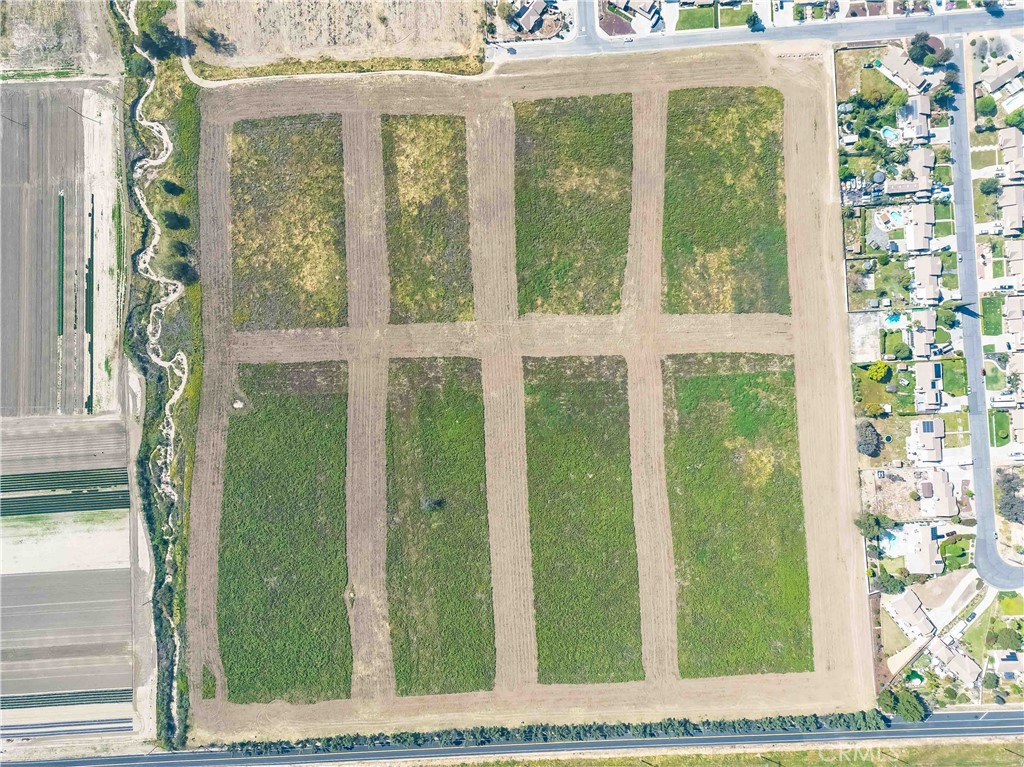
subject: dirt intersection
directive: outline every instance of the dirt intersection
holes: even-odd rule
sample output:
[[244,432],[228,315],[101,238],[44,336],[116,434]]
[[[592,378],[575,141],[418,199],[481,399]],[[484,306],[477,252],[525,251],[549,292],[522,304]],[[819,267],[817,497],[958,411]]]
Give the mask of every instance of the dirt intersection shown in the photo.
[[[561,60],[504,67],[496,75],[470,79],[415,75],[293,80],[225,87],[204,93],[201,196],[206,360],[193,500],[189,574],[189,673],[196,691],[205,664],[219,680],[217,700],[192,695],[196,741],[547,721],[650,720],[668,716],[727,717],[860,709],[874,700],[866,605],[853,518],[857,505],[841,273],[834,261],[841,255],[838,202],[834,196],[830,74],[825,50],[782,58],[753,46],[710,51],[619,57],[593,61]],[[706,350],[794,354],[811,594],[815,671],[797,674],[680,680],[676,660],[676,590],[665,480],[661,356]],[[227,703],[216,630],[217,543],[226,426],[237,362],[349,360],[348,540],[354,668],[352,699],[308,705]],[[621,354],[628,362],[634,510],[639,565],[645,682],[609,685],[539,685],[537,675],[527,494],[522,356]],[[384,414],[388,357],[463,355],[481,358],[485,406],[486,459],[498,676],[494,692],[396,698],[390,653],[385,573]],[[661,315],[661,241],[667,92],[681,87],[765,84],[778,88],[785,96],[786,192],[793,318],[774,315]],[[512,100],[625,91],[634,93],[633,210],[621,314],[610,317],[516,316]],[[227,136],[235,119],[340,111],[345,125],[347,250],[350,310],[349,328],[236,334],[232,331]],[[380,130],[381,113],[463,113],[467,121],[475,322],[388,326],[388,267],[384,238]]]

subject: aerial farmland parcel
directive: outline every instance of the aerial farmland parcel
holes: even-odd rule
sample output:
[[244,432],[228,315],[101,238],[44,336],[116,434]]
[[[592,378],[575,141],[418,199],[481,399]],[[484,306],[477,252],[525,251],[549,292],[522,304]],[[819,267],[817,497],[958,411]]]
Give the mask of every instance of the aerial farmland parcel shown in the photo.
[[520,313],[539,312],[558,314],[610,314],[618,310],[628,242],[632,163],[632,125],[631,98],[627,93],[592,97],[565,98],[516,103],[516,242]]
[[539,680],[545,683],[576,683],[626,681],[642,678],[639,590],[632,508],[626,366],[622,358],[528,358],[525,362],[527,457],[537,630]]
[[484,417],[479,361],[466,358],[392,360],[390,373],[387,436],[388,491],[388,589],[396,684],[399,694],[422,695],[492,689],[494,683],[495,656],[484,460]]
[[231,179],[234,326],[245,330],[337,326],[347,321],[344,203],[344,179],[341,120],[338,116],[253,120],[236,123],[231,140]]
[[469,246],[465,119],[460,116],[386,116],[382,122],[382,136],[387,214],[387,233],[392,289],[391,310],[393,322],[449,322],[472,319],[472,281]]
[[812,666],[808,576],[795,411],[794,375],[791,358],[762,355],[693,355],[671,357],[665,360],[666,464],[677,576],[681,582],[678,619],[680,672],[685,676],[719,676],[731,674],[808,671]]
[[352,664],[345,593],[346,582],[345,504],[347,381],[344,365],[333,364],[240,366],[238,384],[246,399],[247,409],[231,418],[227,438],[221,535],[218,621],[223,661],[230,699],[241,703],[283,699],[301,703],[348,696]]
[[789,313],[782,135],[783,96],[778,90],[762,87],[678,90],[669,94],[665,178],[664,260],[665,310],[670,313],[760,312]]
[[[245,738],[519,723],[762,715],[861,708],[874,700],[866,602],[855,547],[852,439],[840,414],[851,412],[841,275],[831,266],[831,186],[804,181],[833,151],[824,67],[808,59],[786,67],[758,48],[594,62],[585,74],[570,62],[521,63],[523,71],[468,80],[416,76],[254,83],[217,89],[204,104],[202,178],[203,220],[204,336],[219,345],[204,361],[200,424],[213,433],[197,457],[190,536],[189,681],[196,743]],[[304,251],[286,233],[297,227],[317,266],[304,271]],[[308,160],[323,171],[316,189],[301,178]],[[637,75],[646,64],[664,66],[656,83]],[[309,199],[311,224],[294,217]]]

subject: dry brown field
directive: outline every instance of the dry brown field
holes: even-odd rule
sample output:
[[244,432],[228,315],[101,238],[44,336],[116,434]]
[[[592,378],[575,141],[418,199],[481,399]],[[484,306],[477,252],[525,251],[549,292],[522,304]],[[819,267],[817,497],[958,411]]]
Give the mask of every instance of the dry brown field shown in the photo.
[[[188,590],[188,660],[195,742],[536,722],[651,721],[666,717],[725,718],[857,710],[874,704],[874,688],[860,545],[852,521],[858,507],[844,294],[839,202],[835,194],[830,50],[809,48],[796,55],[749,45],[696,52],[577,59],[506,65],[485,76],[367,75],[235,84],[204,91],[200,183],[205,365],[192,502]],[[771,353],[794,356],[813,642],[813,672],[681,680],[677,664],[677,597],[666,484],[661,357],[707,351]],[[351,699],[307,704],[230,704],[217,643],[217,554],[227,424],[235,393],[235,366],[241,363],[346,360],[349,365],[347,519],[353,662]],[[622,355],[627,363],[634,516],[640,584],[644,682],[583,685],[538,684],[527,488],[523,356]],[[390,649],[385,570],[386,503],[384,445],[388,358],[457,355],[481,359],[485,420],[487,492],[497,668],[494,691],[418,697],[396,696]],[[770,85],[783,93],[786,212],[792,316],[755,314],[670,316],[662,314],[662,234],[667,93],[679,88]],[[633,93],[633,201],[621,312],[607,317],[519,315],[516,299],[513,100],[626,92]],[[349,321],[345,328],[238,332],[232,328],[229,136],[236,120],[311,113],[341,113],[344,127]],[[390,325],[388,257],[385,239],[380,126],[381,114],[455,114],[466,116],[471,246],[475,320],[451,324]],[[204,666],[217,677],[217,697],[205,700],[198,694]]]

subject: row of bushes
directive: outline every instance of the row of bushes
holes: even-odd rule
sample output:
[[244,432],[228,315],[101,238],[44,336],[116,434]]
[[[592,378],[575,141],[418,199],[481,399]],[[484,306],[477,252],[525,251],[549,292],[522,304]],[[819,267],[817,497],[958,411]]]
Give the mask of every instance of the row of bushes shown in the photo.
[[622,723],[608,724],[597,723],[565,725],[526,725],[519,727],[477,727],[466,729],[450,729],[431,732],[408,732],[368,735],[344,735],[315,739],[265,742],[247,741],[223,745],[226,750],[251,756],[287,752],[322,753],[402,747],[491,745],[491,744],[565,742],[627,738],[691,737],[714,734],[740,734],[770,732],[857,731],[880,730],[888,727],[888,720],[876,709],[866,711],[826,715],[783,716],[755,719],[690,721],[686,719],[667,719],[653,723],[629,724]]

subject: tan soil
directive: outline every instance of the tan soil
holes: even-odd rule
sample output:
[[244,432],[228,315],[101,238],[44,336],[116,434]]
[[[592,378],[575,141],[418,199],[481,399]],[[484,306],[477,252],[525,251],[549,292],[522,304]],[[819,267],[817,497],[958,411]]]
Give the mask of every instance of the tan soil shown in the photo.
[[[516,63],[477,79],[406,75],[338,77],[230,85],[204,94],[201,201],[203,217],[204,278],[228,265],[226,167],[217,158],[232,120],[329,111],[344,114],[351,329],[230,334],[227,314],[207,329],[208,363],[229,368],[234,362],[349,358],[349,565],[357,606],[353,612],[355,668],[352,700],[304,704],[228,705],[221,684],[216,701],[193,699],[194,739],[293,737],[345,732],[534,722],[657,719],[668,716],[725,718],[859,709],[875,699],[861,546],[852,523],[858,504],[843,281],[840,209],[834,188],[833,113],[828,48],[788,48],[782,56],[754,47],[587,59]],[[676,671],[675,588],[665,483],[660,357],[706,350],[794,354],[816,669],[810,673],[683,680]],[[627,358],[631,415],[630,434],[647,682],[610,685],[538,685],[527,498],[522,356],[620,354]],[[482,360],[488,496],[497,657],[496,691],[424,697],[394,698],[387,637],[383,519],[386,357],[416,355],[476,355]],[[737,315],[667,317],[659,314],[665,94],[677,87],[767,84],[784,92],[787,214],[793,316]],[[634,207],[621,315],[609,317],[516,316],[512,100],[625,91],[635,91]],[[470,208],[475,314],[472,323],[386,327],[388,286],[381,227],[378,114],[464,114],[467,118]],[[189,576],[190,622],[216,626],[216,601],[193,594],[216,589],[215,528],[220,506],[209,497],[192,507],[194,530]],[[216,635],[193,631],[189,672],[196,686],[202,657],[216,657]],[[231,294],[229,278],[208,284],[206,300],[216,304]],[[197,463],[197,484],[220,484],[201,473],[220,468],[209,457]],[[225,407],[208,402],[204,380],[204,415]]]
[[[476,52],[479,46],[479,23],[483,16],[483,3],[478,0],[317,0],[313,3],[293,0],[205,0],[200,3],[178,0],[186,5],[188,35],[196,42],[198,59],[217,65],[239,67],[266,64],[283,58],[312,59],[327,57],[345,60],[375,57],[404,57],[423,58],[457,56]],[[238,49],[233,55],[217,54],[198,34],[211,28],[221,33]]]

